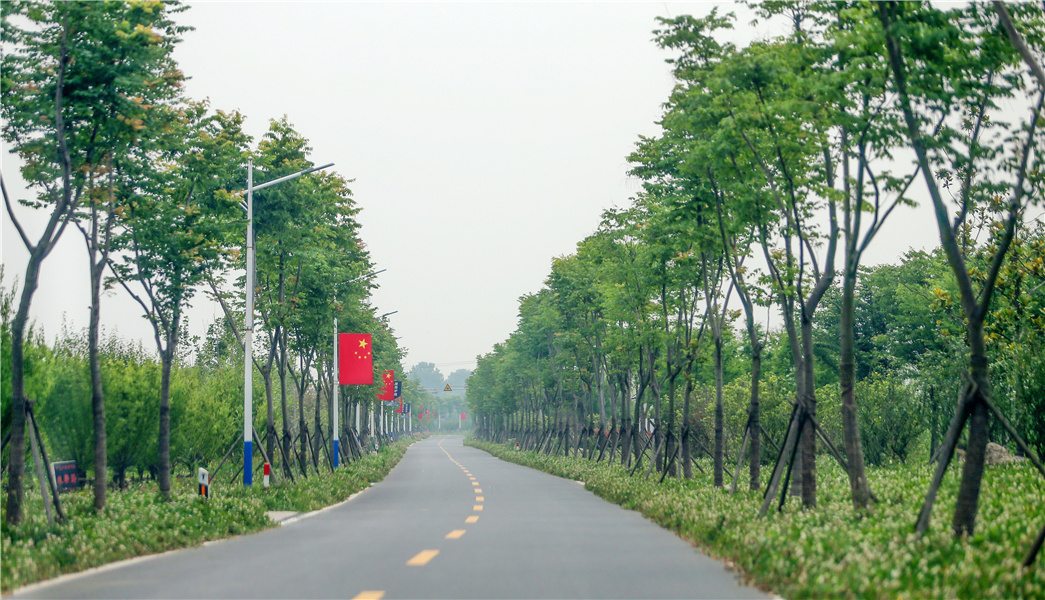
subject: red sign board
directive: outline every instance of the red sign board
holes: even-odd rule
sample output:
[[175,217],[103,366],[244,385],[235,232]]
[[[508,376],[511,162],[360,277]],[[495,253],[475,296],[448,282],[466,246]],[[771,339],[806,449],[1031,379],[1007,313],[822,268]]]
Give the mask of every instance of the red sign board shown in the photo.
[[460,419],[463,421],[464,420],[466,420],[466,413],[464,412],[463,411],[460,415]]

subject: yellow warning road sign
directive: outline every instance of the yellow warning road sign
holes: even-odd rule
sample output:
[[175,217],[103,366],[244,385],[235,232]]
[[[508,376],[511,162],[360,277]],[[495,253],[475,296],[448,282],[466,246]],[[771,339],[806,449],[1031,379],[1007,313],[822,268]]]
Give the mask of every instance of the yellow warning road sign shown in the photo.
[[448,384],[447,384],[444,389],[443,391],[448,392],[452,391],[451,386]]

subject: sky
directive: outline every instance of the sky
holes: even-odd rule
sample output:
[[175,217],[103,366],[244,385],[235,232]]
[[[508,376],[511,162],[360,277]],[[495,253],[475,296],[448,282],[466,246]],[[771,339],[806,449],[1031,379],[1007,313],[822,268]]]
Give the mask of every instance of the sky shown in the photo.
[[[652,42],[657,16],[704,15],[715,5],[741,13],[744,8],[725,3],[700,2],[582,3],[548,2],[447,3],[249,2],[193,2],[175,20],[196,29],[185,34],[174,55],[187,77],[187,96],[210,101],[212,108],[241,111],[256,145],[271,120],[285,116],[311,144],[314,164],[336,163],[332,170],[347,178],[360,209],[361,236],[381,274],[371,300],[378,314],[396,312],[387,319],[407,353],[403,366],[432,361],[443,373],[474,368],[477,356],[489,352],[517,327],[519,296],[539,291],[555,257],[573,253],[577,243],[597,229],[603,210],[627,206],[641,184],[627,175],[627,157],[640,135],[657,136],[662,107],[674,85],[667,53]],[[50,343],[61,333],[62,323],[77,331],[87,326],[89,297],[83,236],[70,229],[45,263],[31,315]],[[151,330],[137,306],[120,290],[102,298],[103,329],[154,347]],[[890,261],[908,248],[935,245],[930,221],[898,218],[890,239],[877,241],[868,261]],[[4,287],[24,273],[26,253],[4,212],[3,241]],[[209,323],[222,317],[220,307],[199,294],[189,315],[190,333],[203,336]],[[15,198],[26,196],[13,158],[4,147],[0,160],[8,190]],[[741,46],[768,33],[751,28],[743,17],[731,41]],[[42,216],[19,206],[19,218],[38,236]]]

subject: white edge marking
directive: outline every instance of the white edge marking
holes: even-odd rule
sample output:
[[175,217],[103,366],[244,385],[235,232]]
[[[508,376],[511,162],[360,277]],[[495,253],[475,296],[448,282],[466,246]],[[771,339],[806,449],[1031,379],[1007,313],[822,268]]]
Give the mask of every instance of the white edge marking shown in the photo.
[[279,521],[277,525],[281,527],[293,523],[339,507],[349,502],[372,487],[375,484],[371,483],[364,489],[352,494],[347,498],[339,503],[327,506],[317,510],[302,514]]
[[[73,573],[69,573],[50,579],[33,583],[4,593],[5,598],[17,594],[28,593],[64,583],[80,578],[129,566],[133,564],[150,561],[166,555],[201,547],[207,547],[241,536],[231,536],[223,539],[205,541],[199,546],[190,546],[170,550],[160,553],[134,557],[113,562]],[[281,527],[287,524],[301,520],[348,503],[374,485],[370,484],[362,490],[351,495],[345,501],[275,523],[275,527]],[[265,531],[261,530],[248,535]]]

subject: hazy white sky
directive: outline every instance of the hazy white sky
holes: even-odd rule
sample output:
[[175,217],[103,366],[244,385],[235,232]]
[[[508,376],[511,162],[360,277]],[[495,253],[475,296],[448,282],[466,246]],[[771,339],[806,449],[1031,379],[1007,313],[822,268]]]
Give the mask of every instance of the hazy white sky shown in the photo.
[[[403,366],[433,361],[443,373],[474,367],[475,358],[511,334],[517,323],[517,298],[540,288],[554,257],[574,252],[576,243],[596,229],[603,209],[627,204],[640,185],[627,177],[627,156],[640,135],[657,135],[661,107],[673,86],[667,54],[651,42],[656,16],[704,15],[717,3],[475,3],[193,2],[176,20],[192,27],[174,54],[189,79],[188,96],[209,99],[215,108],[241,110],[256,143],[272,118],[286,117],[312,143],[315,164],[335,163],[334,170],[348,178],[361,211],[362,237],[382,273],[372,300],[379,313],[398,311],[388,319],[408,353]],[[31,314],[52,341],[64,319],[77,329],[86,326],[88,298],[84,244],[79,232],[70,229],[45,265]],[[140,337],[152,348],[151,330],[122,291],[103,298],[103,324],[125,337]],[[3,234],[5,287],[24,272],[26,254],[4,213]],[[189,321],[192,332],[200,336],[221,309],[199,295]],[[902,223],[892,235],[903,244],[882,248],[881,259],[891,260],[925,233],[925,226],[904,233]],[[4,148],[2,166],[9,193],[23,195],[15,163]],[[734,41],[740,46],[761,35],[741,20]]]

